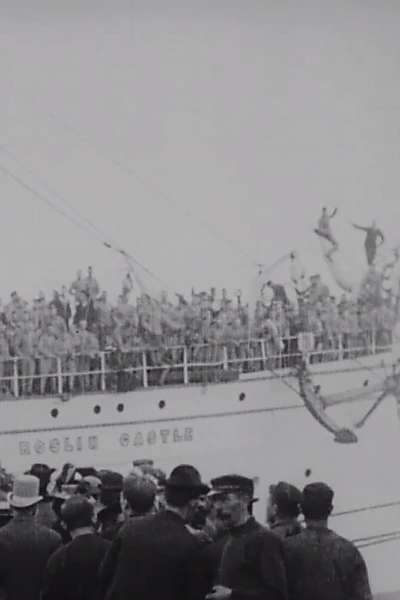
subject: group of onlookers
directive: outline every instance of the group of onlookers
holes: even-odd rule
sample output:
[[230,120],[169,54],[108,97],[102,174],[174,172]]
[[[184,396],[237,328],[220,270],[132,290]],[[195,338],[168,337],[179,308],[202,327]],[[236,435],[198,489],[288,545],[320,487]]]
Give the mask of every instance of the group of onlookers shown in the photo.
[[34,464],[26,475],[15,478],[12,484],[3,477],[0,487],[5,495],[2,526],[0,530],[0,597],[13,600],[151,600],[184,598],[191,600],[262,600],[267,597],[276,600],[372,600],[366,566],[360,552],[353,544],[329,529],[328,520],[333,508],[334,492],[326,483],[318,482],[308,484],[302,492],[285,481],[270,486],[266,524],[259,523],[252,514],[256,499],[253,479],[236,474],[222,475],[205,484],[195,466],[178,465],[168,477],[149,460],[135,461],[131,473],[125,478],[113,471],[76,468],[67,462],[58,474],[46,465]]

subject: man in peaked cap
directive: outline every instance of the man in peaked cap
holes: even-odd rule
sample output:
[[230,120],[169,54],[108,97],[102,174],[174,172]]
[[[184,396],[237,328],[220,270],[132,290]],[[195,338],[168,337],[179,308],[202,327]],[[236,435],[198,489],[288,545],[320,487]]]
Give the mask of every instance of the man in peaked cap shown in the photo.
[[281,481],[274,485],[270,485],[267,512],[267,521],[272,532],[282,538],[300,533],[301,527],[298,518],[300,514],[300,507],[302,499],[302,495],[299,489],[292,485],[286,482]]
[[152,600],[176,600],[181,597],[190,600],[203,600],[209,588],[197,575],[203,544],[186,529],[186,520],[192,502],[201,495],[208,492],[209,488],[201,480],[199,472],[192,465],[180,465],[174,469],[167,480],[165,489],[166,507],[162,511],[136,519],[128,519],[113,542],[101,567],[100,578],[101,600]]
[[302,492],[301,508],[305,519],[306,528],[297,535],[288,537],[283,540],[285,552],[288,582],[289,600],[345,600],[349,598],[360,600],[371,600],[372,596],[369,581],[366,565],[359,551],[353,543],[338,535],[328,528],[328,520],[333,508],[334,491],[324,482],[316,482],[307,485]]
[[206,595],[207,600],[245,600],[249,597],[255,600],[263,600],[267,598],[273,600],[286,600],[287,596],[286,579],[282,544],[280,540],[255,520],[251,514],[251,507],[254,500],[254,484],[252,479],[234,474],[216,478],[211,481],[212,487],[211,496],[215,512],[221,521],[229,524],[230,532],[222,552],[217,584],[210,593]]
[[8,500],[13,512],[13,518],[9,523],[0,529],[0,588],[8,600],[39,600],[43,576],[48,559],[61,544],[61,538],[56,532],[36,521],[37,507],[42,498],[39,492],[39,479],[31,474],[15,478],[12,491],[9,495]]

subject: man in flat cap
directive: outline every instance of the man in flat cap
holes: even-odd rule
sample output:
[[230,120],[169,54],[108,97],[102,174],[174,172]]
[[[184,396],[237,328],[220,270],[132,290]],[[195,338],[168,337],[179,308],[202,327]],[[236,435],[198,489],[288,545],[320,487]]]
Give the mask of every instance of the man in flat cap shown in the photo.
[[324,482],[315,482],[306,486],[302,493],[301,508],[305,519],[306,527],[300,534],[285,538],[283,542],[285,551],[288,583],[289,600],[372,600],[372,595],[366,566],[361,554],[353,543],[331,531],[328,527],[328,520],[333,508],[334,491]]
[[254,600],[287,600],[287,591],[283,549],[280,539],[257,522],[251,515],[251,507],[254,502],[254,484],[252,479],[238,475],[225,475],[211,481],[212,487],[211,496],[216,514],[221,521],[226,523],[230,530],[230,534],[223,549],[218,576],[218,583],[206,597],[207,600],[247,600],[247,598]]
[[302,496],[300,490],[294,486],[286,482],[281,481],[274,485],[270,485],[267,512],[267,521],[272,532],[282,538],[288,537],[300,533],[301,527],[298,518],[300,514],[300,508]]

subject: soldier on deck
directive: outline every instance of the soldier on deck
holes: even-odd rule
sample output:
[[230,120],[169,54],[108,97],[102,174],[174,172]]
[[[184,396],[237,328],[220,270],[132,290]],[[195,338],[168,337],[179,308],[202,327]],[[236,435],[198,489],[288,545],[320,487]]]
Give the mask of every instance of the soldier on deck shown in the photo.
[[77,355],[78,372],[83,374],[81,376],[83,388],[86,390],[97,388],[98,375],[92,375],[92,382],[90,381],[91,375],[91,371],[95,370],[97,366],[95,363],[98,356],[99,348],[98,340],[94,334],[87,330],[87,325],[86,321],[81,321],[76,335],[77,349]]
[[7,334],[7,327],[0,321],[0,393],[7,393],[10,389],[10,381],[4,381],[3,378],[10,377],[13,375],[13,368],[12,357],[10,351],[10,347],[9,340]]
[[38,333],[33,322],[29,321],[24,326],[19,329],[14,339],[14,348],[16,356],[19,358],[19,371],[22,376],[22,393],[26,395],[31,395],[33,390],[33,382],[36,370],[36,358],[38,350]]
[[[76,370],[75,345],[73,336],[68,331],[64,330],[56,339],[55,349],[56,355],[61,360],[61,371],[68,383],[69,392],[73,392],[74,388],[74,382]],[[63,386],[64,386],[64,379]]]
[[384,244],[385,238],[381,230],[377,226],[375,219],[371,226],[367,227],[361,226],[351,223],[356,229],[366,232],[364,246],[368,265],[371,266],[374,262],[376,255],[378,247]]
[[326,254],[326,259],[330,260],[333,253],[337,251],[339,247],[338,243],[333,235],[330,222],[337,212],[337,207],[330,216],[328,213],[326,207],[324,207],[316,229],[314,231],[316,234],[330,242],[332,246]]
[[56,339],[55,332],[52,326],[48,326],[41,335],[38,342],[38,350],[40,369],[40,389],[41,395],[44,395],[47,381],[50,377],[50,383],[51,393],[56,393],[56,383],[54,375],[57,373],[56,348]]

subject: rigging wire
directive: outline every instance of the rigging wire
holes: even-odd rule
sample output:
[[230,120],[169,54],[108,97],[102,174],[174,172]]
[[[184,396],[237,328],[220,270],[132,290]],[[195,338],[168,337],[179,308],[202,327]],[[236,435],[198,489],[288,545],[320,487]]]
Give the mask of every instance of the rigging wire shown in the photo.
[[0,150],[26,171],[28,173],[42,186],[71,210],[83,221],[84,221],[89,225],[102,241],[107,240],[117,249],[118,245],[110,236],[98,227],[89,219],[75,208],[73,204],[51,187],[44,181],[37,176],[32,170],[17,157],[6,149],[3,145],[0,145]]
[[176,294],[178,293],[162,280],[141,263],[124,250],[120,248],[115,247],[109,243],[104,241],[100,235],[96,234],[86,226],[63,210],[58,207],[51,201],[20,178],[9,171],[4,165],[0,164],[0,170],[16,182],[27,191],[43,202],[83,231],[86,234],[90,235],[107,248],[115,251],[122,255],[127,260],[140,267],[145,272],[155,280],[172,291]]
[[167,194],[158,189],[142,175],[137,173],[133,168],[126,165],[86,137],[66,121],[40,103],[32,96],[22,89],[16,86],[8,79],[7,86],[18,94],[24,97],[33,105],[82,141],[82,142],[93,150],[102,154],[112,164],[140,182],[152,192],[166,203],[173,206],[195,222],[204,229],[211,233],[220,241],[230,246],[243,256],[259,269],[262,265],[257,260],[246,251],[231,240],[223,236],[217,231],[199,217],[187,209]]

